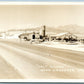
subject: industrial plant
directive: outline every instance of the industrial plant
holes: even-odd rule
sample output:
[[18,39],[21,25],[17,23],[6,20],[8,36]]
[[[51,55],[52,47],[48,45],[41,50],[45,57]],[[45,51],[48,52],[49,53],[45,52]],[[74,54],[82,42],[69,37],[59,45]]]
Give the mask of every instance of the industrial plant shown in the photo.
[[56,34],[50,34],[46,33],[47,31],[46,30],[47,26],[43,25],[45,26],[43,26],[38,30],[34,31],[34,30],[27,33],[25,32],[21,34],[18,36],[20,40],[22,40],[34,42],[38,42],[38,43],[46,41],[53,41],[64,42],[68,42],[72,43],[75,42],[79,42],[84,43],[84,39],[79,37],[79,36],[76,35],[69,32],[65,32]]
[[81,36],[77,34],[69,32],[54,33],[52,31],[52,34],[47,31],[48,29],[49,28],[45,25],[41,26],[37,28],[36,28],[32,29],[34,28],[28,29],[23,30],[25,29],[22,30],[8,30],[10,31],[0,33],[0,38],[3,39],[20,39],[20,41],[25,40],[23,41],[27,41],[31,43],[36,43],[49,42],[53,41],[54,42],[60,42],[69,43],[74,44],[72,43],[77,44],[75,43],[79,42],[83,44],[84,44],[84,39],[83,35]]
[[33,41],[31,42],[35,41],[39,40],[37,41],[42,42],[46,40],[49,40],[49,38],[46,34],[46,26],[45,25],[43,26],[42,27],[39,31],[32,31],[28,33],[23,33],[19,35],[20,40],[21,39],[24,39],[26,41]]

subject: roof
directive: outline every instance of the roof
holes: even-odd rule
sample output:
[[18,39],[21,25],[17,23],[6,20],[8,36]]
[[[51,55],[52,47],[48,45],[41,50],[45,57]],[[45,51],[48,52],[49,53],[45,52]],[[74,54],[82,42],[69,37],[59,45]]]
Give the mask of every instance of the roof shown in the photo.
[[49,36],[62,36],[66,34],[68,34],[68,32],[63,32],[65,33],[54,34]]
[[[23,33],[18,36],[27,36],[31,34],[35,33],[34,32],[31,32],[27,33]],[[40,34],[37,32],[36,31],[35,34]]]
[[31,34],[33,33],[23,33],[21,34],[19,35],[21,36],[23,36]]
[[66,34],[68,34],[68,32],[64,32],[66,33],[60,33],[55,36],[62,36]]
[[69,32],[65,32],[63,33],[56,34],[54,35],[49,35],[52,37],[58,37],[66,35],[70,36],[68,35],[72,35],[76,37],[77,37],[77,36]]

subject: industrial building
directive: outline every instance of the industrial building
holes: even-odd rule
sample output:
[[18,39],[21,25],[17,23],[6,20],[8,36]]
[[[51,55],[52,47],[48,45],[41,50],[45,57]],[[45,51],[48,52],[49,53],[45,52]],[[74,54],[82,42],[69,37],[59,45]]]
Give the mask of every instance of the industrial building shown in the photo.
[[78,37],[76,35],[69,32],[67,32],[56,34],[51,35],[50,33],[50,35],[46,35],[46,27],[44,24],[44,27],[43,25],[39,31],[35,31],[33,30],[32,32],[20,34],[19,37],[21,39],[23,39],[27,41],[33,41],[31,42],[38,40],[40,42],[41,41],[42,42],[47,40],[48,41],[56,41],[69,42],[74,42],[78,41]]
[[69,32],[64,32],[66,33],[61,33],[53,35],[50,35],[49,38],[52,42],[52,40],[63,41],[67,41],[65,42],[72,41],[77,41],[77,36]]
[[44,41],[45,40],[47,36],[46,35],[46,26],[45,25],[43,26],[42,27],[39,31],[35,31],[33,30],[32,32],[28,33],[24,33],[19,35],[19,38],[22,39],[26,40],[27,41],[33,40],[34,42],[35,40]]

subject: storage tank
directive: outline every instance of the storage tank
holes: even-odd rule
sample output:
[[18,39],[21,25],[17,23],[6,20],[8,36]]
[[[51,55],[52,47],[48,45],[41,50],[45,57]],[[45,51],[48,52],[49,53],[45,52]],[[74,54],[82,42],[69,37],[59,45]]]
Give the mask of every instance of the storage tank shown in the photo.
[[41,34],[44,38],[46,34],[46,26],[45,25],[41,27],[43,28],[40,30],[40,36]]

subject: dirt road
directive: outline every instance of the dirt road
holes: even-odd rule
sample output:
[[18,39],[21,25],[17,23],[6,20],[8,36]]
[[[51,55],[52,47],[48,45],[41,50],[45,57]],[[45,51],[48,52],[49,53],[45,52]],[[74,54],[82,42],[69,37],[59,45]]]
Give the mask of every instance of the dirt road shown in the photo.
[[60,49],[56,49],[52,48],[44,47],[32,44],[30,44],[26,42],[17,42],[7,41],[1,40],[0,43],[0,73],[2,73],[2,75],[0,75],[0,78],[11,78],[15,79],[18,78],[23,79],[21,78],[30,79],[74,79],[78,78],[76,79],[84,78],[84,53],[80,52],[73,51]]

